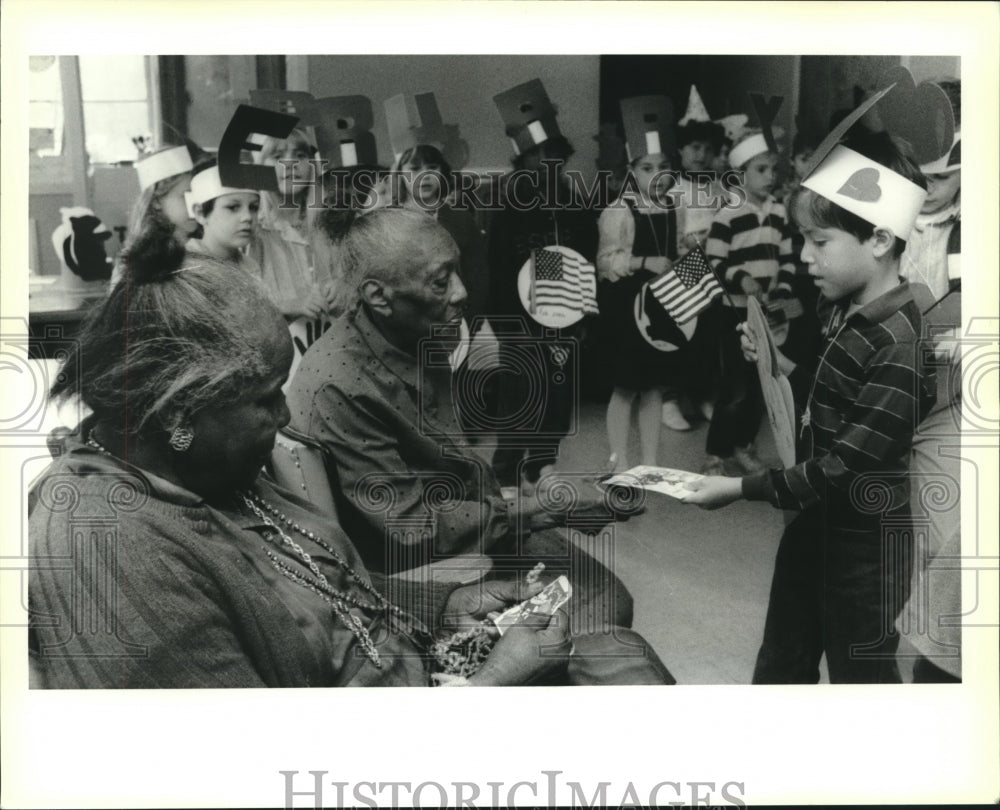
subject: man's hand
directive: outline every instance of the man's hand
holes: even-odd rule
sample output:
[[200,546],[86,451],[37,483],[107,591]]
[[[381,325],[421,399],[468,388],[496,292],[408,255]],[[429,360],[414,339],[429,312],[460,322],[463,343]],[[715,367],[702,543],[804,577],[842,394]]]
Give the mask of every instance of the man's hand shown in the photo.
[[683,498],[683,502],[700,506],[704,509],[717,509],[728,505],[742,498],[742,482],[740,478],[733,478],[722,476],[707,476],[702,479],[687,483],[686,488],[692,492]]
[[544,588],[544,583],[539,581],[528,583],[516,579],[488,580],[458,588],[449,595],[442,616],[442,626],[453,631],[466,629],[479,623],[491,613],[501,612],[511,606],[534,596]]
[[510,627],[497,642],[486,661],[477,673],[469,678],[470,684],[476,686],[501,686],[526,684],[546,673],[564,667],[568,658],[572,653],[572,643],[569,636],[569,617],[564,608],[560,608],[550,618],[538,615],[531,616]]

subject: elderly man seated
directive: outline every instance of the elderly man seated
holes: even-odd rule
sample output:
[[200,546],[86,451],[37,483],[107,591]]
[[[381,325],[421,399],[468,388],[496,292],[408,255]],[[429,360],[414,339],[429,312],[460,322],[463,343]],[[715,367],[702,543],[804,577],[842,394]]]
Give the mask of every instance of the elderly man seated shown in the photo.
[[344,282],[355,299],[349,309],[306,353],[287,393],[293,429],[322,444],[340,492],[338,509],[344,527],[371,569],[392,573],[458,554],[487,552],[494,561],[497,575],[531,568],[544,561],[546,577],[567,573],[575,590],[569,612],[591,630],[631,626],[632,600],[626,589],[608,568],[613,558],[609,533],[600,530],[613,519],[597,488],[578,479],[566,479],[576,490],[569,518],[573,524],[590,514],[591,522],[575,534],[585,542],[589,536],[591,555],[581,550],[562,529],[531,531],[532,521],[553,511],[535,497],[514,496],[507,502],[487,461],[474,451],[463,436],[453,404],[453,374],[447,358],[453,345],[440,337],[442,326],[457,334],[467,294],[459,275],[458,250],[448,233],[424,212],[383,208],[357,217],[343,241]]

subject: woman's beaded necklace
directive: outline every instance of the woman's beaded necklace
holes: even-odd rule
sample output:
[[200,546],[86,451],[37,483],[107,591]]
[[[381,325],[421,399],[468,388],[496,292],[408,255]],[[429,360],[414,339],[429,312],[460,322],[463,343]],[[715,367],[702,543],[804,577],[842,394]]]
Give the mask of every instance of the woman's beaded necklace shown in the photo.
[[[264,550],[274,568],[292,581],[311,590],[330,604],[341,623],[349,629],[361,645],[367,656],[377,668],[382,669],[381,658],[368,630],[358,616],[351,612],[351,606],[370,613],[384,613],[412,626],[419,623],[400,608],[387,601],[377,589],[354,569],[341,554],[320,536],[304,528],[254,493],[244,492],[240,496],[244,505],[277,534],[281,544],[295,553],[314,575],[312,579],[296,571],[265,545]],[[348,577],[371,597],[373,602],[366,602],[348,593],[343,593],[334,588],[309,554],[283,530],[279,523],[283,524],[323,548]]]
[[[265,546],[264,551],[274,568],[293,582],[314,592],[330,605],[338,619],[355,637],[374,666],[383,669],[380,655],[364,623],[351,610],[351,606],[372,613],[385,613],[418,635],[442,672],[466,676],[473,674],[488,656],[493,642],[486,632],[487,622],[446,638],[435,640],[423,623],[387,600],[373,585],[353,568],[341,554],[319,535],[304,528],[254,493],[242,492],[239,499],[248,510],[276,533],[282,545],[292,550],[311,571],[313,578],[303,575]],[[373,598],[371,603],[335,589],[309,554],[279,526],[279,522],[322,547],[355,584]],[[88,446],[107,456],[113,455],[98,442],[91,431],[85,441]]]

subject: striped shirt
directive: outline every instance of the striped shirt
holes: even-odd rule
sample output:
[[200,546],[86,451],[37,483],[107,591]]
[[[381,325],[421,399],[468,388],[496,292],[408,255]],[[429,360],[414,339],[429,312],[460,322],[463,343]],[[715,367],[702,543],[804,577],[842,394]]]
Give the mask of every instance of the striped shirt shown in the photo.
[[[763,205],[758,205],[748,199],[740,208],[721,208],[713,219],[706,247],[707,255],[718,275],[724,279],[728,291],[742,296],[741,280],[748,275],[758,281],[764,289],[782,288],[790,291],[795,272],[794,255],[792,249],[792,234],[784,205],[770,197]],[[737,306],[743,305],[734,300]]]
[[828,522],[854,526],[907,504],[908,458],[914,430],[933,405],[936,397],[933,369],[924,366],[921,338],[921,316],[908,284],[904,282],[845,318],[846,303],[835,308],[830,339],[816,373],[803,427],[809,459],[785,470],[767,470],[742,478],[743,495],[750,500],[766,500],[779,508],[802,509],[825,503]]

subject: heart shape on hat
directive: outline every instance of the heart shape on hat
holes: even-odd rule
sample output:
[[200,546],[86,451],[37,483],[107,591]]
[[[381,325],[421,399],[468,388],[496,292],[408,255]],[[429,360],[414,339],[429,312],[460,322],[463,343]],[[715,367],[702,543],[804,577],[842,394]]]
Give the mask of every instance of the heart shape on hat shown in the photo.
[[913,152],[913,157],[918,164],[930,163],[946,154],[953,144],[954,134],[954,117],[950,101],[944,90],[934,83],[926,82],[916,85],[911,74],[906,68],[899,66],[889,70],[881,82],[882,86],[895,85],[872,113],[890,134],[908,142]]
[[854,172],[837,192],[842,195],[861,202],[876,202],[880,199],[882,190],[878,183],[880,174],[877,169],[870,167],[865,167]]

